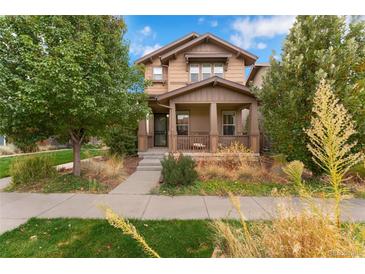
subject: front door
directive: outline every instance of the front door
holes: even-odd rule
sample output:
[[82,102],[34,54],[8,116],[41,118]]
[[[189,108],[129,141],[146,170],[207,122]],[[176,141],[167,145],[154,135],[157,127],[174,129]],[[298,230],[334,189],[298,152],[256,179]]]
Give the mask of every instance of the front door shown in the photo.
[[167,137],[168,133],[167,128],[167,114],[154,114],[154,146],[159,147],[167,147]]

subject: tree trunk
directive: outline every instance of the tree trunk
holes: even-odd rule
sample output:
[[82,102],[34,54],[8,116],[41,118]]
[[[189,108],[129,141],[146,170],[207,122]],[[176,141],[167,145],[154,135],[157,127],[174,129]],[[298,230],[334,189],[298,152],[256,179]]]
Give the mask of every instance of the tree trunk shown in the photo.
[[72,140],[73,152],[73,175],[76,176],[80,176],[81,172],[81,158],[80,154],[81,150],[81,142],[78,140]]

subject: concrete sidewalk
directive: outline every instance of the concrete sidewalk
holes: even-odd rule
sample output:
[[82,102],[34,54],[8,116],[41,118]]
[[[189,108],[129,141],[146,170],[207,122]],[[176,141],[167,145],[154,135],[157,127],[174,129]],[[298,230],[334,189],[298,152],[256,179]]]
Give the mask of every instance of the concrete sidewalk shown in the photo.
[[[103,218],[103,215],[97,205],[106,205],[111,207],[119,214],[127,218],[150,219],[203,219],[234,218],[238,217],[228,198],[213,196],[179,196],[171,197],[155,195],[113,194],[63,194],[7,193],[1,192],[0,197],[0,233],[14,228],[33,217],[44,218],[72,217],[79,218]],[[306,202],[297,198],[255,197],[240,197],[242,213],[249,220],[270,220],[277,216],[277,208],[282,205],[292,209],[294,213],[308,206]],[[365,221],[365,199],[351,199],[342,202],[342,220]],[[331,210],[334,202],[330,200],[316,199],[315,203],[325,210]]]

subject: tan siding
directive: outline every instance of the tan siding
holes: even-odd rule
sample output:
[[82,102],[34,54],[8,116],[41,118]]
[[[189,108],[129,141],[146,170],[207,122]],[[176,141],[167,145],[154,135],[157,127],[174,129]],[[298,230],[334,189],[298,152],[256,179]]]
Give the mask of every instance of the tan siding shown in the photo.
[[[167,81],[165,84],[159,83],[152,83],[152,86],[151,86],[146,89],[146,93],[151,94],[159,94],[167,92],[168,90]],[[152,63],[148,63],[146,66],[145,73],[145,78],[149,80],[152,80],[153,67],[156,66],[161,66],[161,63],[159,59],[157,58],[155,58]],[[167,67],[163,67],[163,76],[165,80],[167,79],[168,71]]]
[[189,49],[188,52],[213,52],[226,53],[230,53],[229,51],[219,46],[212,43],[206,42]]
[[222,102],[231,103],[252,103],[255,99],[238,92],[234,91],[221,87],[204,87],[204,88],[187,93],[172,99],[176,103],[195,103],[200,102],[204,103],[213,102],[224,103]]
[[188,82],[188,73],[186,68],[186,64],[184,54],[179,54],[176,58],[169,61],[168,78],[168,85],[169,91],[185,86]]
[[209,135],[210,127],[209,122],[210,124],[209,115],[209,105],[207,104],[205,105],[201,105],[197,106],[191,105],[187,106],[181,105],[177,105],[177,111],[181,110],[185,111],[189,111],[189,134],[192,135]]
[[227,69],[225,72],[225,79],[230,80],[236,82],[240,84],[244,84],[245,76],[245,66],[243,58],[237,58],[236,56],[232,56],[229,60]]
[[[187,70],[187,65],[185,59],[185,52],[176,55],[176,59],[170,59],[168,67],[163,67],[164,75],[164,79],[166,79],[166,84],[159,83],[155,83],[150,87],[146,89],[146,92],[150,94],[159,94],[174,90],[186,86],[189,82],[189,74]],[[244,85],[245,71],[244,62],[243,58],[238,57],[233,53],[212,43],[206,42],[196,46],[188,50],[188,52],[211,52],[230,53],[233,55],[229,60],[227,68],[224,72],[224,78]],[[146,64],[145,79],[152,79],[152,68],[155,66],[160,66],[161,64],[159,58],[155,58],[152,63]]]

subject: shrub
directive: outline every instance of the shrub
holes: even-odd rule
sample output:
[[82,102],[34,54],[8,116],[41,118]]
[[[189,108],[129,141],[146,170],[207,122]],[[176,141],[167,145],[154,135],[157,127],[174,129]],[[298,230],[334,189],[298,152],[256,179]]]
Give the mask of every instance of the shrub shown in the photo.
[[189,156],[185,156],[181,154],[176,158],[171,154],[166,158],[161,161],[163,169],[162,170],[162,175],[166,184],[171,185],[177,186],[182,185],[189,185],[193,183],[198,177],[197,171],[195,170],[196,164],[194,160]]
[[37,183],[45,179],[55,177],[57,174],[56,168],[54,167],[50,157],[46,156],[29,156],[17,158],[11,163],[10,168],[10,174],[12,177],[12,185],[27,185]]
[[136,129],[130,128],[124,128],[116,127],[108,130],[108,132],[104,138],[105,144],[109,147],[112,154],[116,154],[121,156],[126,155],[135,155],[137,152],[137,134]]
[[24,140],[22,139],[23,140],[16,139],[15,141],[14,139],[14,144],[24,153],[29,153],[38,151],[38,147],[36,143],[36,142]]

